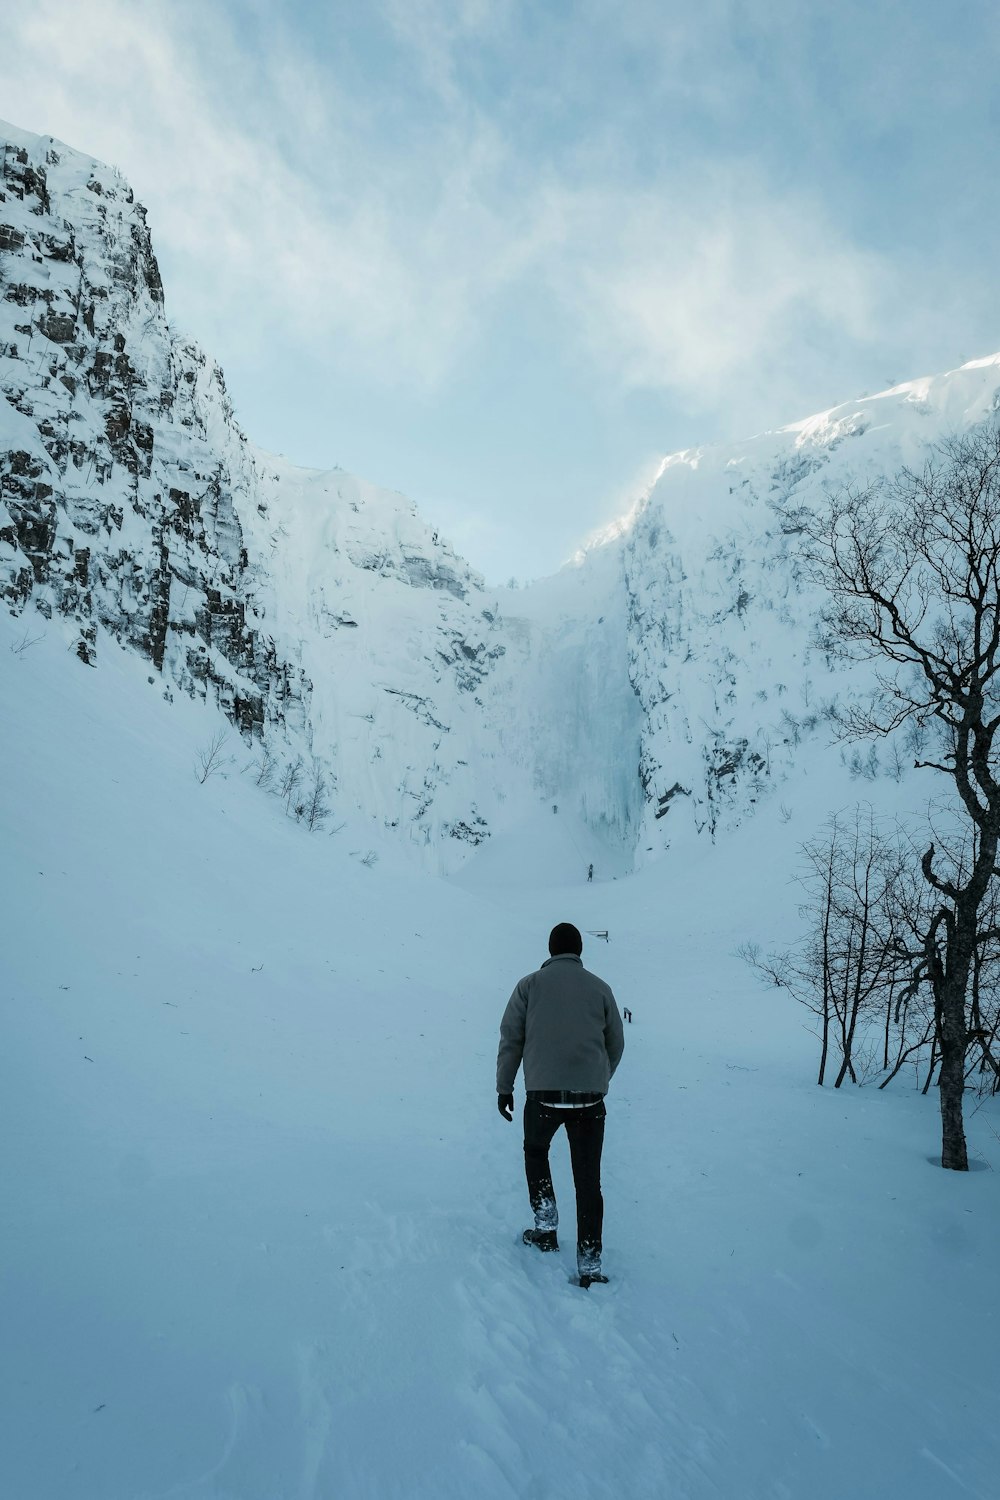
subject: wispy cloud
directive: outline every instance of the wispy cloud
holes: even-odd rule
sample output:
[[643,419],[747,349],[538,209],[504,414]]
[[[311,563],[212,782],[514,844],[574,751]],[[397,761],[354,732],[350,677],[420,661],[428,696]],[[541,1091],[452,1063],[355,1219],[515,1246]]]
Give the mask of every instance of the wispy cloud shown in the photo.
[[739,383],[752,380],[786,396],[793,387],[805,349],[820,347],[827,361],[837,352],[878,337],[882,303],[888,284],[887,269],[878,257],[851,244],[809,196],[776,192],[747,169],[731,168],[688,182],[679,174],[668,193],[602,191],[560,197],[559,210],[567,228],[557,255],[559,282],[574,309],[592,358],[608,364],[627,386],[673,389],[688,408],[705,408],[725,399],[739,405]]
[[582,355],[628,383],[673,388],[708,403],[730,379],[763,359],[786,358],[800,318],[863,341],[876,323],[881,267],[832,228],[815,202],[774,189],[762,176],[740,183],[736,167],[702,173],[660,169],[654,183],[624,187],[576,168],[562,179],[526,156],[464,89],[459,54],[507,24],[505,9],[483,0],[389,0],[384,20],[397,46],[407,50],[441,106],[432,118],[410,120],[413,138],[386,136],[371,94],[313,56],[265,10],[259,13],[265,59],[247,43],[225,11],[179,3],[136,6],[125,0],[44,0],[4,21],[5,108],[19,124],[50,131],[121,165],[151,207],[157,244],[182,283],[181,308],[207,340],[220,321],[244,319],[246,342],[283,335],[314,345],[342,341],[368,376],[434,387],[475,347],[496,298],[524,278],[550,285],[579,337]]
[[43,0],[30,11],[3,21],[4,109],[17,125],[52,133],[121,167],[150,207],[156,244],[182,279],[186,315],[208,323],[242,318],[270,340],[278,327],[309,343],[346,338],[356,362],[381,367],[386,380],[438,381],[476,330],[478,305],[525,262],[524,224],[504,221],[484,179],[496,176],[497,162],[487,133],[437,145],[445,160],[420,160],[421,191],[415,195],[413,161],[405,142],[372,144],[366,102],[346,93],[285,37],[277,68],[260,68],[223,14],[181,4],[136,6],[123,0]]
[[[835,213],[819,172],[780,170],[742,139],[756,99],[764,133],[799,127],[813,143],[822,138],[821,110],[806,98],[804,60],[816,43],[809,22],[791,2],[762,7],[750,20],[735,0],[706,0],[698,9],[651,0],[584,0],[573,21],[514,0],[383,0],[317,34],[305,32],[306,11],[242,0],[238,9],[188,0],[37,0],[0,18],[1,107],[17,125],[53,133],[120,166],[147,204],[166,277],[169,308],[207,347],[257,361],[303,352],[369,385],[432,400],[474,362],[488,362],[497,319],[545,298],[568,365],[586,372],[594,392],[655,390],[686,411],[726,411],[730,431],[797,415],[816,389],[840,399],[878,349],[902,353],[888,376],[910,374],[906,348],[920,348],[920,331],[944,327],[953,309],[938,285],[921,303],[899,287],[905,255],[886,256],[858,237],[859,216]],[[858,110],[882,129],[876,90],[869,76],[850,85]]]

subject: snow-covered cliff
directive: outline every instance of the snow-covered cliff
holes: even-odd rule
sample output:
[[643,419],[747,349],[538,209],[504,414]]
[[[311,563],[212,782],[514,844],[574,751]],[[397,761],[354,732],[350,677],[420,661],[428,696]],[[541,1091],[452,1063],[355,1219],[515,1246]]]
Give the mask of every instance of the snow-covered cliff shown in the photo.
[[[988,417],[1000,409],[1000,354],[937,377],[921,379],[860,399],[747,442],[679,453],[663,461],[657,480],[630,516],[624,546],[629,625],[629,676],[642,705],[641,779],[646,793],[641,847],[663,848],[679,822],[713,834],[745,819],[759,799],[775,792],[793,766],[831,753],[830,709],[865,688],[867,673],[834,664],[816,642],[815,627],[823,602],[803,567],[795,509],[821,506],[826,495],[847,484],[863,484],[906,465],[920,470],[933,443]],[[866,766],[870,774],[905,774],[898,747],[888,744]]]
[[117,173],[56,144],[6,130],[0,184],[0,456],[3,510],[0,514],[0,592],[15,612],[28,604],[69,624],[81,662],[97,662],[99,628],[143,653],[167,679],[191,692],[215,693],[228,715],[247,732],[288,717],[305,724],[311,690],[298,665],[279,657],[272,642],[256,628],[256,596],[240,518],[259,503],[255,463],[233,418],[219,369],[167,326],[160,278],[141,206]]
[[277,769],[303,760],[303,781],[320,772],[336,807],[348,805],[428,846],[448,837],[474,844],[487,834],[480,800],[494,807],[498,798],[479,761],[492,759],[479,691],[504,649],[483,583],[405,500],[345,475],[306,472],[251,448],[234,417],[219,368],[170,327],[144,212],[119,174],[55,142],[4,128],[0,190],[0,595],[15,614],[30,608],[61,626],[83,664],[99,664],[101,632],[147,656],[165,687],[212,699],[246,738],[266,744]]
[[300,764],[302,785],[322,777],[333,814],[392,831],[447,867],[502,826],[550,804],[572,814],[626,859],[653,857],[682,837],[712,836],[745,819],[803,758],[829,753],[825,717],[831,701],[852,688],[811,643],[820,600],[805,579],[788,510],[849,479],[919,461],[926,444],[998,409],[1000,356],[893,389],[740,445],[673,454],[629,515],[556,577],[520,591],[491,591],[405,499],[340,472],[305,471],[253,448],[237,424],[219,367],[171,327],[144,212],[118,173],[53,141],[0,126],[0,597],[14,614],[50,621],[88,668],[116,643],[143,654],[167,697],[180,690],[213,703],[279,779]]

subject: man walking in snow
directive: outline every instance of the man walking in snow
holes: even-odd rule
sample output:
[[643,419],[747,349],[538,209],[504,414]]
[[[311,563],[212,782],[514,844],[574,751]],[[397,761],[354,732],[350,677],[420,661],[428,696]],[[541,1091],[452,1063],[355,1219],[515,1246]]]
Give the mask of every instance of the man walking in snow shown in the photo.
[[549,935],[549,958],[537,971],[518,981],[501,1020],[497,1073],[498,1109],[507,1121],[513,1120],[513,1087],[518,1068],[523,1063],[526,1098],[524,1113],[524,1153],[529,1199],[536,1223],[523,1234],[524,1243],[545,1251],[558,1251],[558,1215],[549,1164],[549,1146],[559,1126],[566,1125],[577,1201],[577,1257],[580,1285],[607,1282],[601,1265],[603,1212],[600,1173],[606,1111],[603,1098],[624,1051],[623,1025],[614,996],[609,986],[582,966],[582,936],[573,924],[559,923]]

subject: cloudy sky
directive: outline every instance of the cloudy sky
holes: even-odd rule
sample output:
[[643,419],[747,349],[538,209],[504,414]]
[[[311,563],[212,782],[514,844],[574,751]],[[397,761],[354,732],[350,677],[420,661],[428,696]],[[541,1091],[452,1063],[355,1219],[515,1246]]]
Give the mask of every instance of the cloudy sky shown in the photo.
[[148,208],[172,320],[221,361],[242,424],[254,441],[307,466],[340,466],[409,495],[491,582],[554,571],[588,533],[621,512],[664,452],[774,427],[844,399],[1000,350],[1000,196],[996,191],[1000,122],[1000,7],[979,0],[435,0],[34,0],[0,10],[0,116],[24,129],[53,135],[122,169]]

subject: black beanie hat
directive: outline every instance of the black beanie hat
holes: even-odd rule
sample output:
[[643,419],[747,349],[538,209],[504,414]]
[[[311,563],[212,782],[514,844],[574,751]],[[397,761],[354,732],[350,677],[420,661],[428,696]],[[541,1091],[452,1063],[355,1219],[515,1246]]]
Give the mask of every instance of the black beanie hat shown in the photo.
[[578,956],[582,954],[582,938],[580,932],[573,924],[564,922],[556,925],[552,930],[549,937],[548,945],[550,956],[555,956],[563,954],[570,954]]

